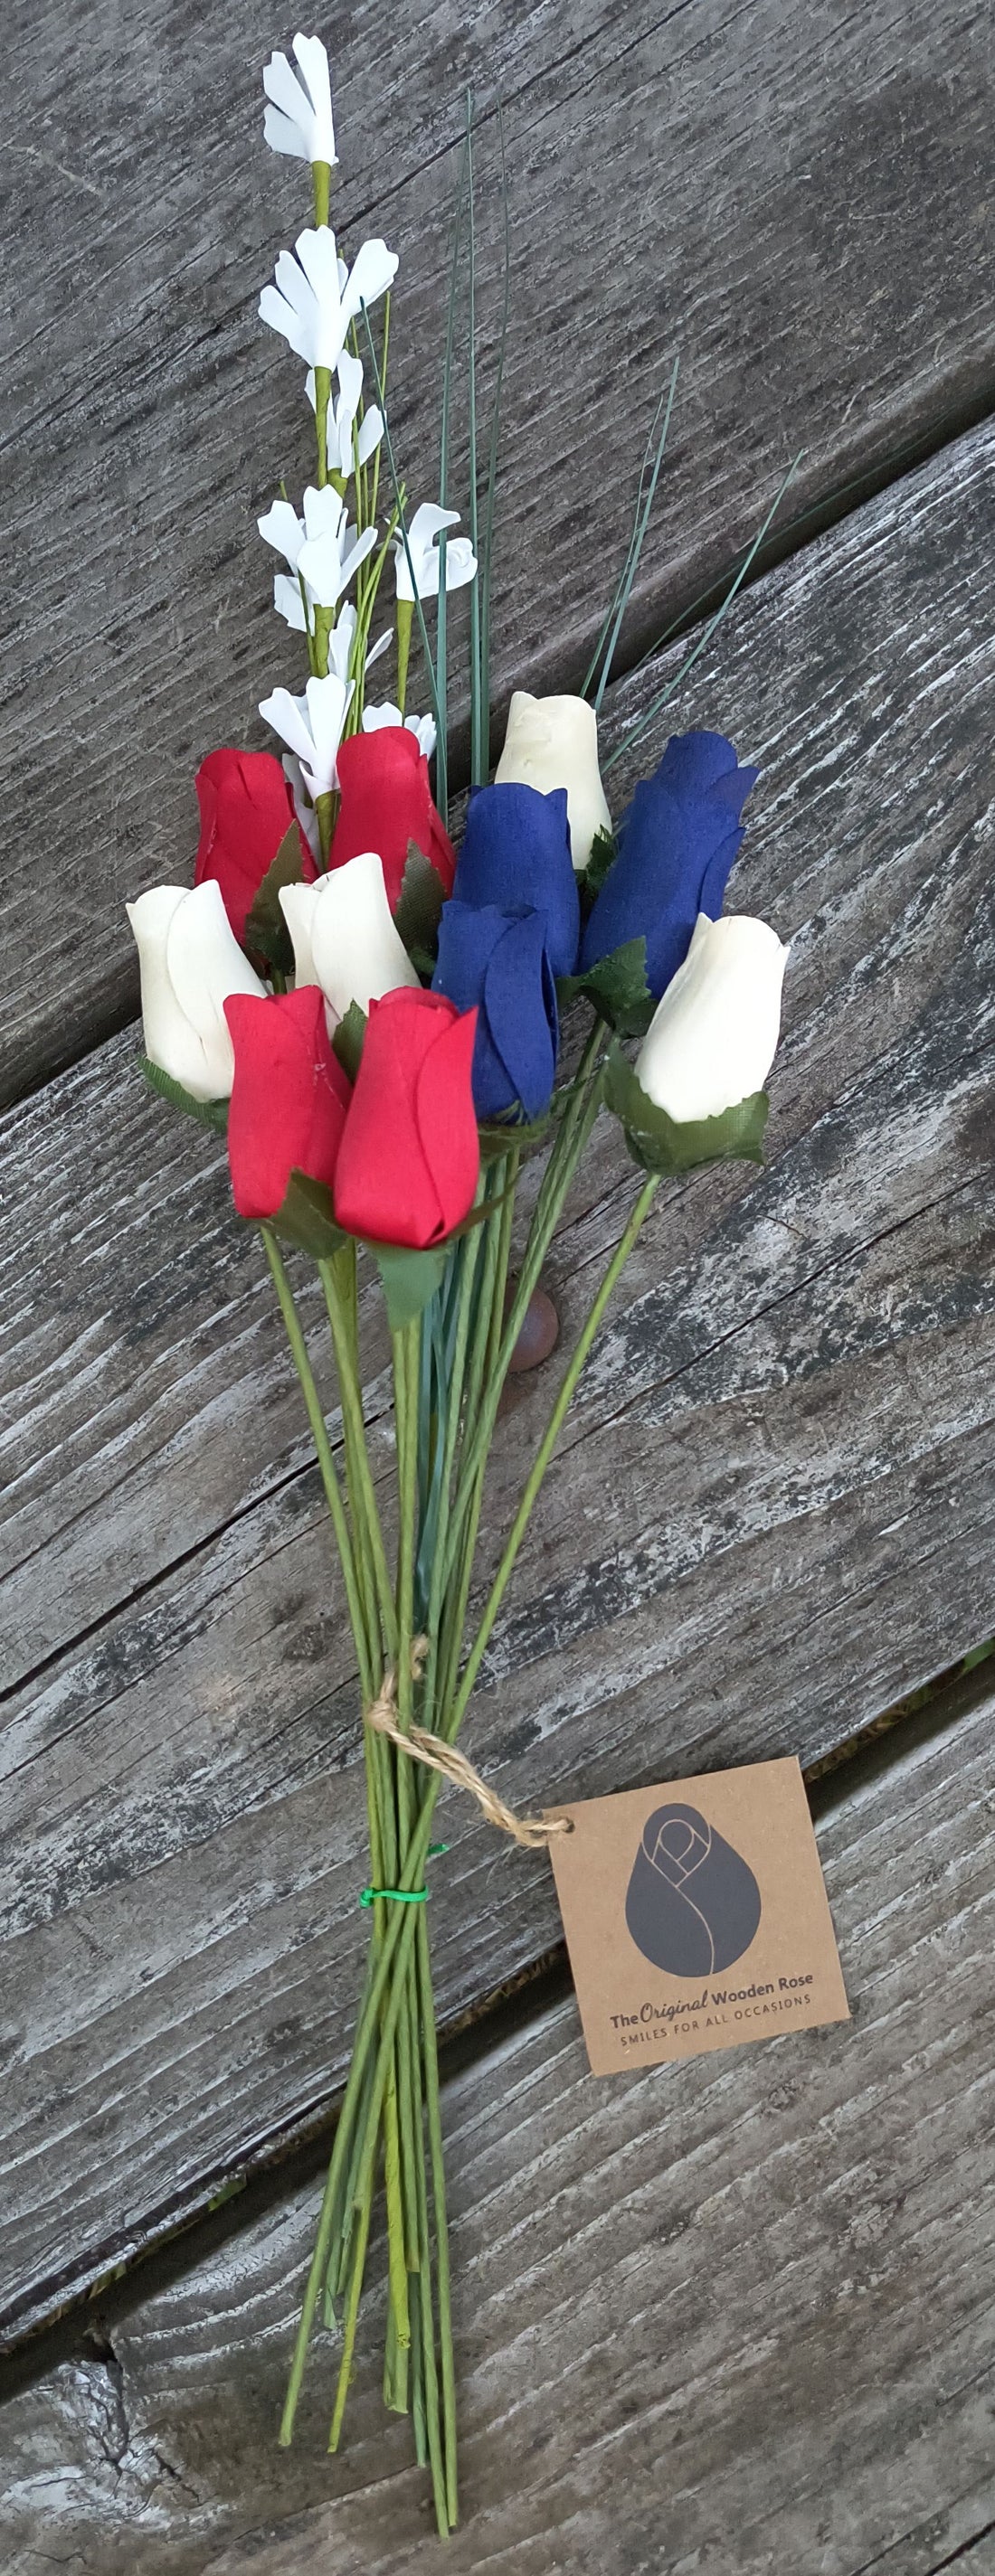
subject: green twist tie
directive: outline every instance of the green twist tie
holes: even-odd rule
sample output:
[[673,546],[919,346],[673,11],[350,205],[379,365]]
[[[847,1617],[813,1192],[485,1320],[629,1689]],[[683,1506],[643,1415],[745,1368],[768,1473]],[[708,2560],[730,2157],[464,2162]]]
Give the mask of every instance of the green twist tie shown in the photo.
[[[411,1891],[394,1888],[367,1886],[360,1893],[359,1902],[362,1907],[367,1908],[380,1898],[405,1903],[425,1903],[429,1892],[426,1888]],[[450,1847],[445,1842],[429,1845],[426,1857],[430,1859],[446,1853]]]

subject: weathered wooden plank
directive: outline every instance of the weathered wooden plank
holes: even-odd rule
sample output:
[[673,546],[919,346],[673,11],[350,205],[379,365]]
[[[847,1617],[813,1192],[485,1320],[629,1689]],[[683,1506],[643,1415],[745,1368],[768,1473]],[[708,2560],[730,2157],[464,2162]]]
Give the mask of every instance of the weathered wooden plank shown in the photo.
[[[722,631],[681,703],[681,721],[723,720],[766,762],[766,789],[739,900],[767,908],[795,943],[768,1172],[718,1174],[667,1193],[594,1364],[493,1650],[470,1745],[513,1799],[527,1803],[756,1752],[818,1754],[995,1623],[991,1546],[991,884],[987,824],[992,616],[985,544],[993,434],[979,434],[752,594]],[[341,2067],[357,1967],[362,1826],[348,1652],[292,1388],[249,1244],[235,1242],[210,1153],[141,1099],[120,1041],[9,1120],[26,1179],[7,1223],[9,1380],[26,1419],[22,1470],[8,1492],[15,1561],[5,1633],[25,1637],[4,1745],[6,2312],[16,2332],[306,2123]],[[442,2009],[459,2013],[556,1937],[544,1874],[501,1850],[454,1800],[445,1827],[453,1848],[434,1911]],[[555,1274],[570,1327],[629,1196],[616,1138],[605,1125]],[[493,1547],[546,1398],[542,1381],[522,1384],[496,1456],[488,1523]],[[19,1282],[37,1233],[30,1180],[44,1147],[45,1249],[30,1315]],[[617,693],[616,727],[645,701],[645,678]]]
[[[496,183],[495,99],[505,100],[514,274],[494,666],[499,695],[517,678],[559,686],[580,675],[624,549],[631,490],[659,385],[679,349],[682,385],[657,526],[633,606],[631,637],[650,640],[751,538],[793,453],[806,449],[794,500],[799,511],[937,424],[988,399],[993,379],[992,65],[987,12],[974,0],[866,0],[858,11],[821,0],[613,7],[593,0],[572,11],[568,46],[558,11],[432,0],[413,40],[386,44],[379,0],[363,0],[333,27],[344,169],[339,223],[387,229],[404,254],[393,403],[411,489],[434,489],[443,283],[465,82],[471,83],[488,121],[479,156],[481,309],[494,323],[502,220]],[[137,983],[121,904],[142,885],[183,872],[193,847],[192,767],[217,739],[262,740],[256,701],[297,666],[268,608],[270,567],[253,526],[279,475],[306,467],[295,366],[254,318],[278,241],[302,222],[300,172],[277,165],[259,140],[259,71],[280,28],[259,0],[230,15],[181,0],[165,40],[156,6],[47,3],[21,15],[16,122],[5,152],[10,305],[4,495],[8,539],[9,675],[0,740],[18,819],[8,839],[0,1014],[3,1097],[66,1061],[134,1011]]]
[[97,2323],[105,2358],[69,2361],[0,2411],[10,2576],[49,2560],[78,2565],[82,2576],[307,2576],[307,2571],[473,2569],[673,2576],[691,2566],[730,2576],[819,2568],[821,2576],[930,2576],[954,2557],[981,2570],[995,2509],[990,2437],[995,2241],[992,2194],[992,1699],[975,1682],[944,1729],[903,1742],[887,1768],[841,1781],[819,1837],[854,2021],[681,2067],[598,2083],[587,2076],[573,1998],[556,2003],[488,2049],[446,2085],[463,2457],[463,2528],[446,2550],[429,2533],[420,2477],[406,2466],[406,2428],[383,2417],[376,2377],[379,2294],[361,2345],[345,2456],[324,2457],[329,2355],[316,2349],[294,2452],[277,2452],[273,2432],[319,2186],[310,2184],[127,2316]]

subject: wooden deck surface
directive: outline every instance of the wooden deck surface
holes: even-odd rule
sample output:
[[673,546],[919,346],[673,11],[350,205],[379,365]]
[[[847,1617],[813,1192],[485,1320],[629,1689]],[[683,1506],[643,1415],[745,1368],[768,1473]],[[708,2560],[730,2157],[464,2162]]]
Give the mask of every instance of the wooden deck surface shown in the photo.
[[[681,349],[677,434],[604,731],[615,812],[670,730],[626,736],[686,647],[640,655],[737,558],[798,446],[807,446],[780,547],[705,648],[670,720],[721,725],[764,770],[735,897],[793,941],[767,1162],[666,1186],[594,1355],[488,1658],[467,1745],[514,1803],[536,1804],[786,1751],[817,1775],[824,1860],[856,2023],[613,2084],[586,2078],[546,1862],[507,1850],[451,1795],[432,1928],[447,2052],[466,2528],[444,2552],[362,2361],[351,2447],[329,2465],[311,2414],[289,2459],[271,2433],[362,1952],[363,1803],[351,1655],[319,1490],[255,1244],[233,1227],[222,1160],[141,1086],[123,896],[190,864],[193,764],[215,739],[263,739],[252,707],[283,668],[252,519],[296,459],[293,374],[254,323],[254,297],[298,200],[257,137],[259,67],[287,32],[249,0],[234,38],[220,9],[45,0],[17,48],[22,111],[11,136],[11,673],[0,729],[16,790],[3,953],[3,1541],[0,1928],[1,2565],[15,2576],[60,2563],[94,2576],[335,2576],[356,2566],[642,2576],[984,2576],[995,2564],[991,2201],[991,1700],[983,1665],[865,1749],[878,1718],[995,1632],[992,1418],[995,1407],[995,428],[991,17],[972,6],[696,5],[559,11],[433,6],[409,43],[363,0],[339,38],[343,225],[385,230],[404,258],[398,439],[430,490],[441,265],[466,80],[485,109],[482,280],[496,286],[495,99],[504,100],[515,267],[496,683],[575,685],[610,587],[655,391]],[[549,1271],[567,1334],[632,1195],[616,1130],[602,1121]],[[548,1400],[548,1371],[518,1384],[492,1462],[482,1580]],[[387,1474],[385,1358],[371,1298],[363,1314],[369,1395]]]

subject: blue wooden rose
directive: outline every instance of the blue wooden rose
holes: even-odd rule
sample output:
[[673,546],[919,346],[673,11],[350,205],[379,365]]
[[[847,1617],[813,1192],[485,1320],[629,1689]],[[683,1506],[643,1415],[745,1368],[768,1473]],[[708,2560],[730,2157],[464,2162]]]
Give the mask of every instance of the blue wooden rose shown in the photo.
[[556,993],[545,915],[535,911],[509,914],[490,904],[477,908],[455,898],[442,907],[438,960],[432,988],[448,997],[462,1013],[476,1006],[478,1016],[472,1066],[472,1088],[478,1119],[493,1120],[520,1104],[528,1119],[539,1117],[548,1105],[553,1086],[559,1033]]
[[565,787],[544,794],[523,783],[484,785],[471,794],[463,843],[459,853],[453,894],[462,904],[478,908],[495,906],[505,914],[534,911],[544,916],[547,929],[547,951],[554,976],[568,976],[576,966],[580,932],[579,898],[571,854]]
[[694,731],[671,739],[654,774],[639,784],[618,829],[618,855],[593,906],[583,942],[582,969],[587,970],[627,942],[645,937],[647,984],[657,1000],[685,960],[698,914],[719,917],[729,873],[745,833],[739,816],[759,771],[739,764],[732,744],[722,734]]

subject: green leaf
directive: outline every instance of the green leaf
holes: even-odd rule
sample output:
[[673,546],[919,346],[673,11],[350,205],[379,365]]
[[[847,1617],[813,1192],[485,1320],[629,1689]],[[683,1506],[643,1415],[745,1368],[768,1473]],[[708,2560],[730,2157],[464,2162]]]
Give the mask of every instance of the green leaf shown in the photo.
[[561,1010],[566,1011],[580,996],[589,999],[605,1020],[622,1036],[643,1035],[648,1027],[656,1006],[646,980],[646,939],[641,936],[623,944],[583,973],[558,980],[557,991]]
[[392,1331],[398,1331],[418,1318],[440,1285],[444,1274],[449,1248],[448,1240],[444,1245],[423,1250],[395,1247],[373,1242],[368,1247],[379,1269],[384,1289],[389,1324]]
[[228,1100],[204,1101],[197,1099],[167,1073],[144,1055],[140,1060],[141,1072],[152,1089],[172,1106],[193,1117],[197,1122],[219,1134],[226,1135],[228,1120]]
[[632,1157],[645,1171],[672,1175],[725,1159],[747,1159],[759,1164],[763,1160],[762,1145],[769,1105],[766,1093],[757,1093],[716,1117],[690,1122],[676,1122],[644,1093],[632,1066],[616,1046],[608,1058],[605,1089],[606,1104],[621,1120]]
[[355,1083],[364,1043],[368,1017],[357,1002],[353,1000],[337,1025],[332,1038],[333,1049],[351,1083]]
[[445,892],[440,874],[412,840],[409,845],[399,898],[394,917],[396,928],[407,951],[420,972],[432,971],[437,954],[439,921]]
[[335,1221],[333,1198],[327,1186],[296,1168],[291,1174],[284,1202],[270,1221],[282,1235],[319,1261],[330,1258],[347,1240],[346,1232]]
[[279,902],[280,888],[305,881],[301,839],[296,821],[287,831],[258,889],[246,923],[245,945],[280,973],[291,974],[294,968],[293,942]]
[[603,827],[595,836],[586,866],[578,875],[578,885],[582,901],[590,909],[618,856],[617,841],[611,829]]

